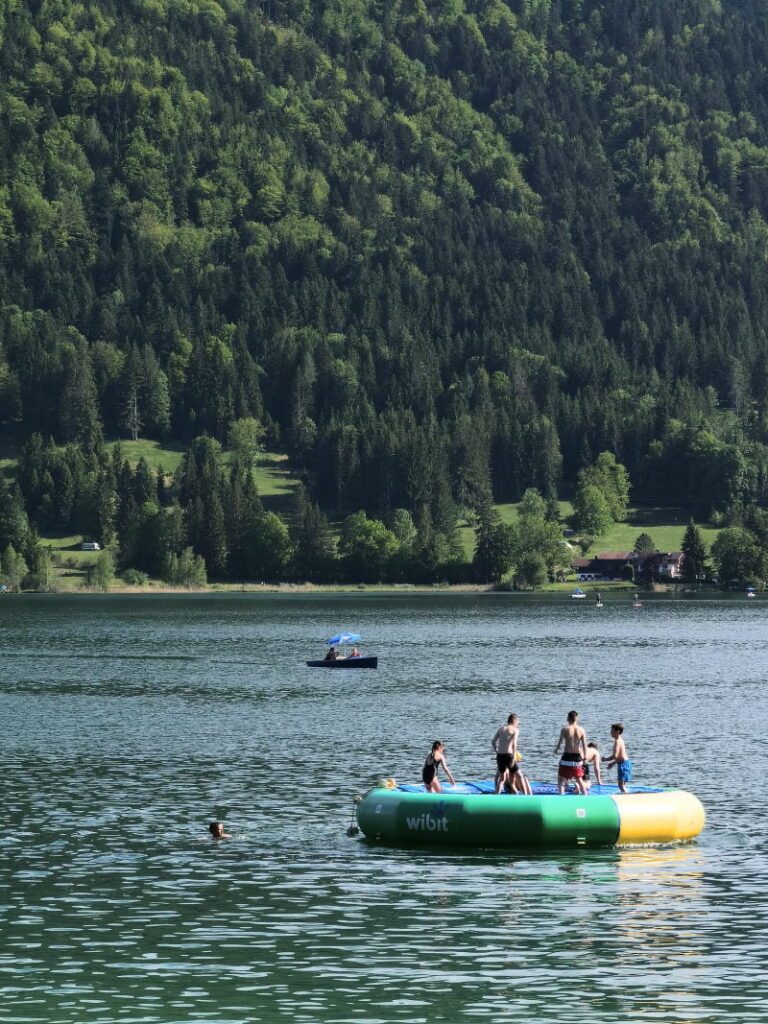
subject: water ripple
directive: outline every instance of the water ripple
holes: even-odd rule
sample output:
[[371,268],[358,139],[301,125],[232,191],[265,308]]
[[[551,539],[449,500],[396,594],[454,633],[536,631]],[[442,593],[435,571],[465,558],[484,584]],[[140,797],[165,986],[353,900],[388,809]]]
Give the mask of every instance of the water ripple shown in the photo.
[[[760,662],[768,637],[755,610],[725,602],[655,602],[642,617],[608,605],[600,621],[561,602],[491,598],[374,598],[332,599],[17,599],[4,605],[2,711],[6,728],[2,760],[6,830],[0,838],[0,961],[5,1021],[39,1024],[252,1024],[377,1024],[473,1021],[559,1023],[566,1017],[687,1024],[743,1024],[764,1019],[764,940],[768,919],[764,801],[766,706]],[[413,779],[434,735],[446,740],[452,769],[461,778],[489,776],[491,734],[512,709],[521,715],[524,764],[537,779],[553,777],[552,749],[565,712],[573,704],[604,747],[610,722],[623,718],[639,782],[678,783],[700,793],[709,824],[699,841],[678,846],[533,855],[483,850],[466,852],[388,849],[345,836],[354,795],[384,774]],[[383,660],[377,673],[313,673],[302,665],[334,630],[351,623],[372,639]],[[218,844],[205,837],[212,816],[224,819],[235,838]]]

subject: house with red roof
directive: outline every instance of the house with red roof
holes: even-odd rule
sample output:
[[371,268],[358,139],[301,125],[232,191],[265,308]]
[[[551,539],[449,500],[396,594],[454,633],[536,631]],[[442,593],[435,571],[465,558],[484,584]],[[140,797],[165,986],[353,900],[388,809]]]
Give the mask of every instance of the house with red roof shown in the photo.
[[633,552],[604,552],[592,558],[578,558],[573,560],[572,564],[579,581],[585,581],[623,579],[626,565],[630,565],[637,570],[638,556]]

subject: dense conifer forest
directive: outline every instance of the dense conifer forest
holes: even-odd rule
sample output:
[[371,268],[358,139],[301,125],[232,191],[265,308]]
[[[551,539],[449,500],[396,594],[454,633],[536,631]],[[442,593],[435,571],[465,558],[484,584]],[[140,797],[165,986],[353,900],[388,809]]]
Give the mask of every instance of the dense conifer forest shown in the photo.
[[[627,471],[635,498],[689,501],[747,533],[768,500],[768,12],[753,0],[313,0],[0,0],[0,421],[19,447],[18,477],[3,484],[0,544],[35,562],[35,530],[72,529],[101,538],[125,568],[195,575],[324,578],[340,556],[350,577],[434,578],[460,559],[453,530],[460,510],[477,517],[480,542],[493,528],[492,503],[571,494],[608,452]],[[263,509],[250,477],[249,443],[285,450],[304,483],[289,523]],[[189,448],[180,472],[172,477],[129,465],[103,442],[120,438],[170,439]],[[345,519],[336,553],[325,515]],[[232,452],[225,470],[218,446]]]

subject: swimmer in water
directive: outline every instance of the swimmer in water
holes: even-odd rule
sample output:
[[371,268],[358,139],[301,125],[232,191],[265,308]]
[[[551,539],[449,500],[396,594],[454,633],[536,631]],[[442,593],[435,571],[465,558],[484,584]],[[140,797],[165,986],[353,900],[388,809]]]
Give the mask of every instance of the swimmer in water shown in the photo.
[[231,834],[226,833],[222,822],[216,821],[212,821],[208,827],[212,839],[231,838]]

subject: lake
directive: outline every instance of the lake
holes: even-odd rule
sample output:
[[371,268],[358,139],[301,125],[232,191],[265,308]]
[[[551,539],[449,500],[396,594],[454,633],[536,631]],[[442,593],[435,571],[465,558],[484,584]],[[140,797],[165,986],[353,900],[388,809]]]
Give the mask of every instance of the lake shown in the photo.
[[[534,1022],[756,1022],[766,1020],[765,937],[768,930],[765,679],[768,602],[740,597],[692,600],[654,595],[634,610],[629,597],[607,594],[605,609],[557,596],[361,594],[346,595],[8,596],[1,604],[4,829],[0,841],[0,984],[5,1024],[251,1024]],[[447,759],[457,779],[488,778],[493,772],[489,739],[511,711],[519,713],[525,769],[538,782],[555,778],[554,743],[571,706],[607,754],[610,723],[622,719],[637,784],[675,784],[694,791],[705,804],[709,821],[698,841],[669,847],[531,854],[387,849],[346,836],[355,796],[386,775],[414,782],[433,738],[445,740]],[[303,661],[323,655],[325,638],[345,628],[364,634],[363,651],[380,655],[380,670],[351,673],[308,669]],[[221,817],[233,839],[206,841],[206,825]]]

